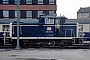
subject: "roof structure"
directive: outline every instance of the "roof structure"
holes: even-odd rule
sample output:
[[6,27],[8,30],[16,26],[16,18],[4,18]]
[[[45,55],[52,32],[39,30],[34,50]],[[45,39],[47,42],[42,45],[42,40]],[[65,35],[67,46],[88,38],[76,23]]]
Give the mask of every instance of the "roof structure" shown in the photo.
[[87,7],[83,8],[81,7],[78,11],[77,13],[84,13],[87,12],[85,13],[90,12],[90,7]]
[[[17,21],[17,19],[0,19],[0,24],[5,23],[5,24],[14,23],[12,22]],[[20,19],[20,22],[30,23],[28,22],[33,23],[37,23],[39,21],[36,19]]]
[[40,17],[47,18],[54,18],[61,19],[59,18],[64,18],[68,19],[64,16],[53,16],[45,15],[47,16],[42,16]]
[[90,18],[84,18],[82,19],[66,19],[66,23],[75,23],[86,24],[90,24]]

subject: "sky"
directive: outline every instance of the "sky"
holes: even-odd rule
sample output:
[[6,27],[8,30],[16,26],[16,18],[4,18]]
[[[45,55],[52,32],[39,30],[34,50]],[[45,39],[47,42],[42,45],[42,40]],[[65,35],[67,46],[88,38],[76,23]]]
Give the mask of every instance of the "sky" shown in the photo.
[[81,7],[90,7],[90,0],[57,0],[57,16],[61,16],[59,15],[63,16],[63,15],[70,19],[76,19],[77,17],[77,12],[80,8]]

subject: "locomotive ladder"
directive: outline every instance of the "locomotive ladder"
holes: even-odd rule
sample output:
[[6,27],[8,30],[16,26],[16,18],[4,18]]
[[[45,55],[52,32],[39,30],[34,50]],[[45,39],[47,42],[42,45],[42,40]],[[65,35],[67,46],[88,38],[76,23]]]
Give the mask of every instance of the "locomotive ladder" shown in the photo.
[[5,31],[4,34],[4,45],[12,45],[12,44],[6,43],[6,39],[7,40],[10,38],[7,39],[6,36],[7,38],[6,33]]

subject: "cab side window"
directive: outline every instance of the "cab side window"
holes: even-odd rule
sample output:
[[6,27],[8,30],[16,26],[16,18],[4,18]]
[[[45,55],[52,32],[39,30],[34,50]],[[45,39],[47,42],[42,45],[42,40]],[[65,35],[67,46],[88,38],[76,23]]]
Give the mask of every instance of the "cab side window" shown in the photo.
[[3,26],[3,31],[9,31],[9,25],[3,25],[2,28]]
[[45,18],[45,24],[54,24],[54,19],[49,18]]

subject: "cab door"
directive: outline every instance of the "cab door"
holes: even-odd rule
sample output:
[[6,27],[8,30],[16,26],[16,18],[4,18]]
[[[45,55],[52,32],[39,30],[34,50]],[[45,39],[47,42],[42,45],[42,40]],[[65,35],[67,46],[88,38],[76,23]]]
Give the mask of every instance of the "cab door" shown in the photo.
[[72,29],[66,29],[65,32],[65,37],[72,37],[72,33],[73,33]]

